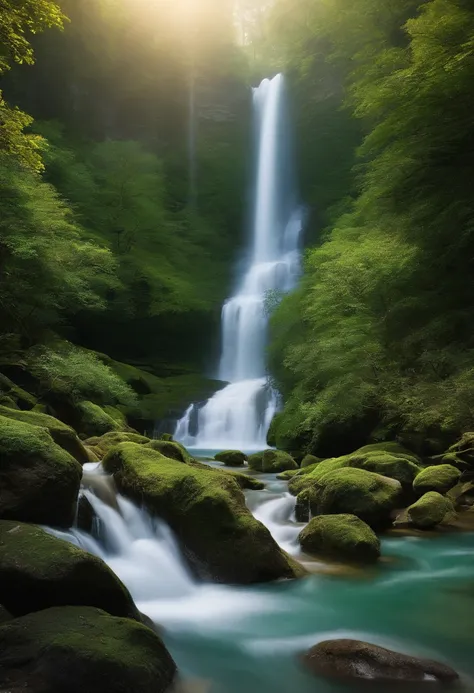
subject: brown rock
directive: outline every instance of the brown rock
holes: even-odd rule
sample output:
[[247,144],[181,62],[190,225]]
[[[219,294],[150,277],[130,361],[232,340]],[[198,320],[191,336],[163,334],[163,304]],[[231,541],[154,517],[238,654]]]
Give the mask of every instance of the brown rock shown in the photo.
[[302,660],[306,668],[316,675],[340,680],[365,681],[375,683],[395,683],[402,684],[411,683],[433,685],[433,683],[448,684],[458,679],[458,674],[448,666],[431,660],[421,659],[389,650],[378,646],[360,641],[347,639],[323,641],[311,649],[303,656]]

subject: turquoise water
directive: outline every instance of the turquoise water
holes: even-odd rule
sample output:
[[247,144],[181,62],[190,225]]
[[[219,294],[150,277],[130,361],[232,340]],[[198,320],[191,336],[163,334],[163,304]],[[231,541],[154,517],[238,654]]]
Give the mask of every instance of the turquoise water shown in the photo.
[[[474,534],[456,534],[432,539],[406,538],[390,538],[383,542],[384,563],[355,577],[315,575],[303,580],[252,588],[221,588],[215,599],[222,602],[222,614],[214,602],[209,615],[203,607],[176,623],[164,621],[165,639],[184,675],[204,680],[202,690],[217,693],[328,693],[356,690],[353,686],[346,686],[317,679],[303,672],[297,661],[298,653],[324,639],[342,637],[361,639],[415,655],[431,657],[448,663],[467,677],[462,687],[462,691],[474,691],[474,686],[469,679],[474,676]],[[248,596],[248,609],[244,614],[238,602]],[[371,687],[370,691],[385,693],[386,687]]]

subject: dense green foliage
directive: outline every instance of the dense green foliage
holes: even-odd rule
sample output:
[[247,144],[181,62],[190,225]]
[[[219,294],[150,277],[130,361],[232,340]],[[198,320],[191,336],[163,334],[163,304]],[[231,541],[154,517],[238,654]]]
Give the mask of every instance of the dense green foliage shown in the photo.
[[[284,300],[273,316],[273,338],[270,359],[276,379],[286,398],[286,408],[272,428],[277,442],[292,450],[302,446],[326,455],[347,451],[372,435],[376,438],[397,434],[414,442],[424,440],[434,447],[472,425],[472,396],[474,391],[473,344],[469,327],[473,304],[471,288],[474,208],[470,179],[473,163],[471,107],[474,95],[474,9],[466,0],[392,1],[357,0],[349,5],[341,1],[281,0],[275,5],[274,34],[291,56],[285,60],[296,72],[296,77],[315,98],[314,68],[318,45],[324,52],[326,77],[337,85],[343,75],[344,105],[364,134],[350,186],[353,197],[339,216],[332,211],[321,244],[308,252],[302,285],[295,294]],[[311,171],[303,171],[308,181],[314,180]]]
[[166,4],[133,0],[23,1],[2,3],[0,23],[0,70],[3,92],[0,96],[0,284],[0,356],[10,361],[26,347],[50,341],[51,329],[72,341],[126,361],[143,362],[164,376],[203,370],[219,320],[219,308],[231,279],[230,268],[242,229],[249,130],[249,93],[244,56],[235,43],[231,3],[198,3],[192,17],[181,2]]

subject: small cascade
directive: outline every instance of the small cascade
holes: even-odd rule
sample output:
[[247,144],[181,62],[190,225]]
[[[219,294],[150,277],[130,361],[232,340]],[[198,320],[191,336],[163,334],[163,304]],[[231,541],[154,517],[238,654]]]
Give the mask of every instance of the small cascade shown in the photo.
[[266,448],[266,436],[278,403],[278,396],[269,383],[265,365],[265,351],[267,340],[268,313],[266,303],[269,296],[289,292],[296,284],[300,267],[299,244],[302,226],[302,211],[296,205],[295,187],[292,172],[291,138],[286,110],[284,77],[280,74],[271,80],[265,80],[253,93],[253,105],[257,132],[257,150],[255,172],[255,202],[248,262],[235,294],[226,301],[222,310],[222,349],[218,379],[230,383],[197,411],[195,405],[189,408],[176,427],[175,438],[186,445],[203,449],[218,449],[224,447],[235,447],[248,450]]

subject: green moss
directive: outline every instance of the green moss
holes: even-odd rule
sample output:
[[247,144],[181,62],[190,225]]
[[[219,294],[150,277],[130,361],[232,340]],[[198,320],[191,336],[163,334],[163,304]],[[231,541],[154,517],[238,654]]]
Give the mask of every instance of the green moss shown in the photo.
[[11,400],[14,404],[14,408],[18,408],[24,410],[31,410],[37,404],[37,400],[34,396],[18,386],[7,377],[0,373],[0,392],[3,398]]
[[333,557],[354,562],[372,562],[377,560],[380,555],[380,542],[371,528],[364,522],[354,515],[350,514],[340,514],[338,515],[323,515],[313,518],[299,535],[299,541],[304,551],[314,554]]
[[73,522],[76,500],[82,475],[82,469],[75,459],[55,443],[47,430],[12,419],[0,416],[0,518],[69,527]]
[[264,483],[247,474],[228,469],[217,469],[197,460],[193,459],[192,461],[187,463],[191,466],[200,469],[207,470],[211,469],[216,472],[229,476],[236,481],[241,489],[262,490],[266,487]]
[[0,581],[3,604],[15,617],[31,612],[62,605],[80,605],[95,606],[103,609],[112,615],[140,619],[139,614],[127,589],[102,560],[64,540],[52,536],[39,527],[16,522],[0,521]]
[[306,454],[301,462],[301,468],[309,467],[310,466],[312,467],[317,464],[323,461],[323,459],[310,454]]
[[193,460],[184,446],[179,443],[173,441],[153,440],[146,444],[147,447],[159,452],[166,457],[184,463],[188,463]]
[[47,429],[54,441],[68,452],[79,462],[84,463],[88,461],[88,457],[83,445],[73,429],[57,419],[51,416],[35,411],[23,411],[13,410],[6,407],[0,406],[0,416],[6,417],[34,426],[41,427]]
[[255,453],[251,454],[248,458],[248,465],[251,470],[262,472],[263,470],[263,456],[265,451]]
[[277,479],[287,481],[291,479],[295,476],[299,474],[301,470],[297,469],[293,469],[291,470],[287,470],[278,474],[277,475]]
[[172,434],[167,433],[163,433],[160,437],[161,440],[174,442],[174,439]]
[[101,457],[102,457],[112,448],[122,442],[133,442],[139,444],[147,444],[151,442],[150,439],[137,433],[123,432],[119,431],[107,433],[99,437],[94,437],[84,440],[85,448],[89,447]]
[[185,550],[185,554],[196,571],[219,582],[248,583],[266,581],[283,577],[293,577],[294,573],[286,557],[275,543],[267,529],[253,518],[245,504],[245,500],[236,480],[227,473],[213,470],[205,465],[177,464],[151,448],[130,443],[124,443],[109,452],[103,462],[105,470],[112,473],[121,492],[146,506],[151,513],[165,519],[172,527]]
[[[41,690],[56,691],[67,691],[71,693],[128,693],[132,691],[143,693],[165,693],[172,683],[177,668],[158,635],[144,625],[130,619],[113,617],[96,608],[69,606],[48,609],[12,620],[0,627],[0,686],[11,688],[11,680],[28,690],[37,690],[38,672],[41,671]],[[34,666],[25,666],[25,662],[34,663]]]
[[247,459],[247,455],[239,451],[235,450],[228,450],[217,453],[214,458],[216,460],[222,462],[227,466],[232,466],[236,467],[244,465]]
[[375,443],[364,446],[357,450],[358,453],[384,452],[389,453],[398,457],[404,457],[420,464],[421,460],[418,455],[410,451],[402,445],[394,441],[387,441],[385,442]]
[[[420,470],[419,466],[414,462],[416,458],[404,453],[387,452],[379,449],[379,444],[371,446],[366,446],[355,452],[338,458],[332,458],[318,462],[310,467],[311,471],[308,476],[297,475],[291,482],[290,490],[295,496],[310,484],[322,478],[327,473],[343,468],[354,468],[372,472],[397,480],[405,487],[410,486]],[[396,446],[398,444],[384,444]]]
[[297,470],[298,466],[294,459],[288,453],[278,450],[269,449],[269,450],[264,451],[262,461],[262,471],[265,473],[277,473],[292,469]]
[[397,506],[400,500],[401,492],[401,486],[398,481],[364,470],[353,468],[344,468],[335,470],[326,474],[314,485],[310,489],[309,499],[312,515],[337,514],[354,514],[372,527],[382,526],[388,522],[390,514]]
[[100,436],[108,432],[121,430],[122,426],[117,420],[113,418],[99,406],[89,401],[83,401],[76,406],[79,413],[80,425],[79,430],[89,436]]
[[416,526],[423,529],[431,528],[442,522],[448,513],[454,512],[454,507],[450,499],[443,497],[440,493],[433,491],[426,493],[415,503],[408,508],[407,513],[408,519]]
[[421,471],[416,477],[413,483],[413,487],[416,493],[420,495],[430,491],[436,491],[439,493],[445,493],[455,486],[459,480],[461,473],[456,467],[448,464],[428,467]]
[[454,454],[456,458],[469,465],[474,465],[474,432],[467,432],[462,435],[460,440],[458,441],[448,449],[447,454]]
[[127,430],[128,426],[126,417],[117,407],[110,405],[103,405],[102,408],[105,413],[110,417],[118,424],[120,425],[120,430]]

